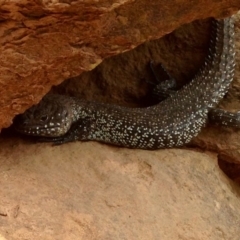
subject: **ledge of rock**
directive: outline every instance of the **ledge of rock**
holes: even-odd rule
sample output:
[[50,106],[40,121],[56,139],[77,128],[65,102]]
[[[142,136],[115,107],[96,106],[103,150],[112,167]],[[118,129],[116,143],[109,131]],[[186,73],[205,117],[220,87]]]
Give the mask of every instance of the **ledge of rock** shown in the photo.
[[204,239],[217,240],[221,239],[238,240],[240,235],[239,223],[240,219],[240,187],[234,183],[219,169],[216,159],[216,155],[208,152],[199,152],[183,149],[177,149],[152,151],[121,149],[94,142],[83,143],[79,142],[53,147],[48,144],[31,144],[16,138],[0,139],[1,148],[0,163],[1,180],[0,217],[0,239],[6,239],[19,240],[23,239],[46,240],[56,239],[117,240],[128,239],[135,240],[163,239],[161,240]]
[[105,58],[129,50],[150,39],[156,39],[173,30],[184,23],[190,22],[196,19],[201,19],[209,17],[223,17],[231,14],[240,7],[240,0],[223,0],[217,2],[213,0],[190,1],[180,0],[177,4],[173,1],[149,1],[145,0],[133,1],[124,0],[116,1],[42,1],[23,0],[17,1],[1,1],[0,10],[0,68],[1,76],[0,87],[1,91],[0,110],[0,129],[10,125],[13,117],[39,101],[43,95],[47,93],[52,86],[61,83],[64,79],[76,76],[85,71],[91,70]]

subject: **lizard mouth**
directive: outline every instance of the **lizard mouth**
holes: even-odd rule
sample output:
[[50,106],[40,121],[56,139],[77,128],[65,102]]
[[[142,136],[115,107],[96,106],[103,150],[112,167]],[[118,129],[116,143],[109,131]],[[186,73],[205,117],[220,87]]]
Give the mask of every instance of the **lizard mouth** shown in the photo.
[[39,126],[33,125],[29,126],[29,125],[26,127],[20,124],[16,125],[15,126],[15,130],[18,132],[29,135],[36,136],[53,137],[61,136],[65,133],[61,131],[59,127],[55,126],[49,126],[43,125],[45,126]]

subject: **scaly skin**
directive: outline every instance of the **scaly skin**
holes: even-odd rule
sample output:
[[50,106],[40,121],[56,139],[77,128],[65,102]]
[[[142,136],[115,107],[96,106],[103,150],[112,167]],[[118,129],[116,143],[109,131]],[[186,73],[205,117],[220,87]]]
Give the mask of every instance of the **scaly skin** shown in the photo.
[[215,107],[223,97],[228,90],[233,78],[235,65],[234,56],[235,55],[233,38],[234,34],[234,26],[232,18],[222,20],[218,21],[214,20],[213,25],[212,37],[209,52],[204,65],[199,71],[192,81],[174,94],[170,95],[167,99],[154,106],[146,108],[127,108],[109,104],[91,102],[67,96],[49,94],[37,105],[31,108],[17,118],[15,125],[16,130],[22,133],[35,136],[42,136],[44,141],[54,142],[57,144],[77,140],[94,140],[112,144],[131,148],[154,149],[181,146],[187,143],[200,132],[201,128],[205,125],[207,120],[209,111]]

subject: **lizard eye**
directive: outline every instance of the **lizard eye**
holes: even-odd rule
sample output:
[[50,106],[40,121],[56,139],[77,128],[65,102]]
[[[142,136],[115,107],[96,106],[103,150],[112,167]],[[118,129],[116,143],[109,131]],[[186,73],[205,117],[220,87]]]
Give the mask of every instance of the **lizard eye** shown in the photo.
[[48,116],[46,115],[42,115],[44,116],[41,116],[40,120],[44,122],[48,119]]

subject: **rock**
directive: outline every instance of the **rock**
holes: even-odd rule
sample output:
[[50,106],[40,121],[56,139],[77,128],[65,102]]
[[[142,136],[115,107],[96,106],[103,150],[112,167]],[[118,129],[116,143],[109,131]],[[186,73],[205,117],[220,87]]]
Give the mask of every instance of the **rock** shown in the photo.
[[14,116],[23,112],[32,105],[37,103],[50,89],[54,85],[61,83],[65,79],[76,76],[85,71],[91,70],[105,58],[131,49],[148,40],[158,38],[172,31],[184,23],[190,22],[196,19],[202,19],[210,16],[221,17],[228,16],[240,7],[240,0],[224,0],[219,3],[203,0],[194,2],[182,0],[177,3],[166,1],[149,1],[145,0],[129,1],[84,1],[37,1],[25,0],[11,1],[2,1],[0,8],[0,18],[1,22],[0,35],[0,70],[1,74],[0,129],[10,125]]
[[83,143],[79,142],[53,147],[48,144],[32,144],[16,139],[6,138],[1,140],[0,168],[1,176],[0,221],[0,234],[7,239],[35,239],[65,239],[96,239],[100,240],[145,239],[209,239],[214,240],[225,239],[238,240],[240,233],[239,223],[240,219],[240,203],[239,198],[240,188],[230,180],[226,176],[218,167],[216,155],[208,152],[199,152],[183,149],[162,150],[156,151],[132,150],[114,147],[94,142]]

